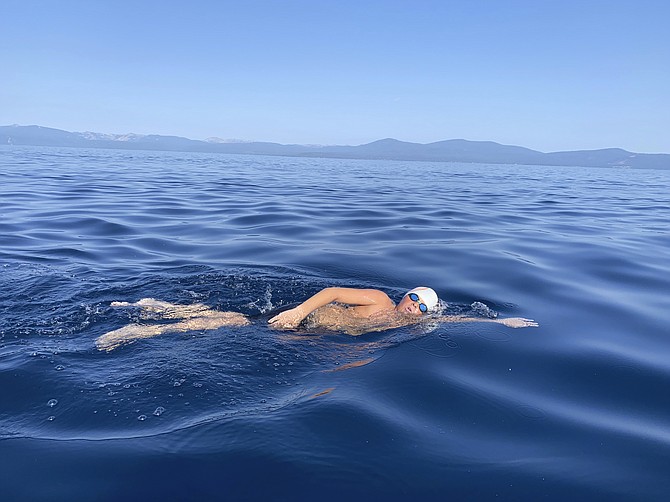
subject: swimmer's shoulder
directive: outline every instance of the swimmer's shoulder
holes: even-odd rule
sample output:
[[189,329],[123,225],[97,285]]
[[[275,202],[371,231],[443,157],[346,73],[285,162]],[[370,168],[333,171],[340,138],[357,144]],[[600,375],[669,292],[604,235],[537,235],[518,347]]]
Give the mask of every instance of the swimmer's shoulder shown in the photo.
[[395,304],[391,298],[383,291],[376,289],[361,289],[361,295],[368,301],[368,305],[378,307],[381,309],[395,308]]

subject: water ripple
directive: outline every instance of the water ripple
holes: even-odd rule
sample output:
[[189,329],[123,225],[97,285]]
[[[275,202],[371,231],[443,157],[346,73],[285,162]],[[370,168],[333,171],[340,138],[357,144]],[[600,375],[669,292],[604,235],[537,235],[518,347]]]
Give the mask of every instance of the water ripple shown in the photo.
[[[131,453],[153,467],[167,450],[177,459],[214,458],[228,466],[247,465],[252,472],[279,472],[287,464],[309,473],[316,486],[346,486],[360,499],[353,483],[391,498],[400,493],[426,500],[449,494],[457,498],[663,500],[668,489],[667,460],[670,450],[670,407],[665,397],[670,381],[666,314],[669,310],[670,175],[665,171],[263,157],[15,147],[0,148],[0,360],[0,439],[13,461],[2,465],[9,483],[28,489],[18,470],[32,467],[40,439],[59,440],[65,455],[45,462],[43,472],[60,472],[59,485],[80,486],[65,473],[88,467],[120,475],[119,461]],[[284,336],[266,328],[267,312],[302,300],[325,286],[376,287],[399,299],[408,288],[422,283],[436,288],[449,311],[484,318],[483,312],[535,318],[541,328],[516,331],[494,323],[442,324],[423,331],[402,329],[355,338],[334,334]],[[109,354],[95,351],[95,337],[132,322],[161,322],[109,306],[114,301],[135,301],[145,296],[236,311],[252,316],[251,327],[167,335],[125,346]],[[296,481],[290,490],[307,489]]]

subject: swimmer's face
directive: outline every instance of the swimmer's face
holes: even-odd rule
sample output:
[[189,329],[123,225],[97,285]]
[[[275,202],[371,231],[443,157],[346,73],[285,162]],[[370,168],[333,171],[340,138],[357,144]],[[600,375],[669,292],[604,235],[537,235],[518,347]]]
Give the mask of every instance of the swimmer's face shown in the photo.
[[411,299],[409,295],[405,295],[400,302],[396,305],[396,311],[406,314],[419,316],[423,314],[423,313],[420,307],[421,301],[415,294],[411,296],[416,297],[416,301]]

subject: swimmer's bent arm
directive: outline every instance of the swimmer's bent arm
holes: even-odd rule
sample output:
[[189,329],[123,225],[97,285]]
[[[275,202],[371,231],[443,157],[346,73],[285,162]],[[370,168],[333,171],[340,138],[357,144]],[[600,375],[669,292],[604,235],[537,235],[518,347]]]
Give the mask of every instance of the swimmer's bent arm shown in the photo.
[[537,322],[531,319],[517,317],[511,318],[494,319],[488,318],[477,318],[461,316],[443,316],[438,319],[442,322],[490,322],[502,324],[508,327],[514,328],[529,327],[538,327],[539,325]]
[[360,306],[369,305],[378,305],[393,308],[394,305],[386,293],[375,289],[362,289],[350,288],[330,287],[322,290],[314,295],[304,302],[292,309],[283,312],[273,317],[268,321],[273,327],[284,328],[294,328],[313,311],[321,307],[334,302],[350,305],[356,305]]

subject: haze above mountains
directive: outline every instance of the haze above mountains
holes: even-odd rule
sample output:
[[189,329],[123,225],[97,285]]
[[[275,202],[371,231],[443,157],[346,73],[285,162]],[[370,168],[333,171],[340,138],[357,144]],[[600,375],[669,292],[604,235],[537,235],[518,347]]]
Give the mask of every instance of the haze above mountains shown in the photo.
[[122,135],[85,132],[72,132],[39,126],[0,126],[0,145],[48,146],[140,150],[195,152],[356,159],[408,160],[422,161],[533,165],[670,169],[670,154],[646,154],[629,152],[618,148],[545,153],[517,146],[504,145],[489,141],[473,141],[454,139],[425,144],[406,142],[393,139],[384,139],[357,146],[334,146],[283,144],[213,138],[203,141],[174,136],[126,134]]

